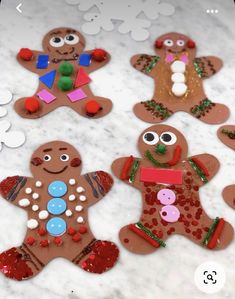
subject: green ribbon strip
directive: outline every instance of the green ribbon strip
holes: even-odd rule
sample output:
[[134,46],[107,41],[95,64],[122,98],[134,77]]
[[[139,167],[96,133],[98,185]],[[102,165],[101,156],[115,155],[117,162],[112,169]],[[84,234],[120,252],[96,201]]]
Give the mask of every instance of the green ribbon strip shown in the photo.
[[199,65],[195,60],[193,63],[196,71],[199,77],[202,78],[203,74],[203,70],[199,67]]
[[235,138],[235,131],[228,130],[222,129],[222,133],[228,135],[229,135]]
[[202,112],[206,109],[211,105],[213,104],[212,101],[211,101],[208,99],[204,99],[200,105],[197,105],[191,110],[193,114],[195,114],[199,112],[201,113]]
[[138,170],[140,162],[137,160],[135,160],[131,169],[130,173],[130,177],[129,182],[132,183],[134,182],[136,174]]
[[173,114],[166,108],[162,106],[164,105],[156,103],[154,100],[151,100],[149,101],[142,102],[146,107],[152,109],[154,113],[155,112],[159,113],[160,115],[163,119],[167,118]]
[[144,70],[145,73],[150,73],[160,59],[160,58],[159,56],[155,56],[155,58],[154,56],[150,63]]
[[207,183],[208,181],[205,174],[204,173],[198,165],[191,159],[188,160],[191,166],[195,171],[201,179],[203,182],[203,183]]
[[156,160],[152,155],[148,149],[145,153],[146,158],[150,161],[151,161],[154,166],[157,167],[165,168],[169,167],[169,164],[167,163],[162,163]]
[[211,226],[204,239],[202,243],[203,245],[207,246],[208,243],[218,224],[219,220],[219,217],[216,217]]
[[144,232],[151,238],[157,242],[163,247],[166,247],[166,243],[162,240],[159,238],[153,233],[145,227],[142,223],[138,222],[137,224],[136,222],[136,226]]

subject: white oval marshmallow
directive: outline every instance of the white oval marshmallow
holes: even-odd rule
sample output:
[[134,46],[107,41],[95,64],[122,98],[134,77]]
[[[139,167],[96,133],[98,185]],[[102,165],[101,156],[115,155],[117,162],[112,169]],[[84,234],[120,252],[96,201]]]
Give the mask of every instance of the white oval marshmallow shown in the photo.
[[182,83],[174,83],[172,87],[172,92],[175,96],[179,97],[183,96],[186,92],[187,91],[187,87],[186,84]]
[[27,226],[29,229],[36,229],[38,226],[38,221],[35,219],[30,219],[29,221],[28,219]]
[[66,210],[65,214],[66,214],[67,217],[71,217],[72,215],[72,211],[70,210]]
[[26,188],[25,191],[26,194],[31,194],[32,193],[32,189],[30,188]]
[[49,214],[46,210],[41,210],[43,211],[39,212],[39,219],[44,220],[48,218]]
[[69,184],[73,186],[74,185],[76,184],[76,180],[74,179],[70,179],[69,182]]
[[32,210],[36,212],[37,211],[39,210],[39,206],[37,205],[33,205],[32,208]]
[[175,83],[185,83],[186,79],[184,74],[180,73],[175,73],[171,76],[171,80]]
[[184,62],[178,60],[174,62],[171,65],[171,69],[173,73],[184,73],[186,69],[186,66]]
[[77,187],[76,191],[79,193],[81,193],[85,191],[86,190],[82,187],[81,186]]
[[85,200],[86,202],[86,196],[82,195],[79,197],[80,201],[84,202]]
[[32,195],[33,199],[38,199],[39,198],[39,194],[37,193],[33,193]]
[[40,181],[36,181],[35,186],[39,188],[42,187],[42,182]]
[[83,223],[84,219],[83,221],[83,217],[79,216],[77,219],[78,224],[79,223]]
[[74,201],[76,198],[77,197],[73,194],[69,196],[69,201]]
[[30,205],[30,201],[26,198],[19,200],[19,206],[24,207],[28,207]]
[[76,211],[79,212],[83,210],[83,207],[81,205],[77,205],[75,208]]

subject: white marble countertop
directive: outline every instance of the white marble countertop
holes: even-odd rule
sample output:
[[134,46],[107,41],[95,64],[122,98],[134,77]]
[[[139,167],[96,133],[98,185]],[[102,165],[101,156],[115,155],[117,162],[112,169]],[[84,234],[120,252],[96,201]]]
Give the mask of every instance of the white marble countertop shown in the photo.
[[[110,165],[116,157],[133,154],[138,155],[136,144],[138,136],[148,125],[135,117],[132,111],[132,106],[141,99],[150,99],[153,91],[153,81],[133,69],[128,62],[133,54],[144,52],[153,53],[152,44],[156,37],[168,31],[178,31],[190,35],[197,43],[199,50],[198,55],[217,55],[223,58],[225,65],[220,73],[204,83],[209,98],[216,102],[224,102],[231,107],[231,115],[228,123],[235,123],[234,96],[235,89],[234,84],[235,62],[234,47],[235,43],[234,22],[234,8],[232,1],[208,0],[203,1],[167,0],[176,6],[176,14],[170,18],[162,17],[153,22],[150,39],[144,42],[135,42],[127,35],[122,35],[116,32],[103,32],[96,36],[87,36],[87,49],[102,46],[112,54],[112,60],[107,66],[93,74],[92,88],[95,94],[111,98],[114,104],[113,112],[103,119],[91,120],[80,117],[68,108],[60,108],[42,119],[35,121],[20,119],[10,105],[8,118],[13,122],[13,128],[19,128],[27,132],[27,143],[16,151],[4,148],[0,155],[0,180],[7,176],[18,174],[29,175],[29,158],[36,147],[48,141],[58,139],[68,141],[78,148],[83,157],[84,163],[83,172],[102,169],[110,172]],[[52,262],[34,279],[23,282],[17,282],[6,279],[0,274],[0,298],[9,299],[37,299],[41,298],[60,299],[130,299],[134,298],[195,299],[206,297],[195,286],[193,280],[194,271],[198,265],[207,260],[215,260],[225,267],[227,275],[226,285],[220,293],[209,298],[234,298],[235,255],[235,242],[225,250],[220,252],[213,252],[202,249],[183,237],[177,236],[169,238],[167,248],[146,256],[134,255],[124,249],[118,239],[118,231],[124,225],[138,220],[141,209],[141,197],[138,192],[116,180],[111,192],[100,202],[90,209],[89,216],[92,230],[98,239],[109,239],[120,245],[120,260],[112,270],[102,275],[92,275],[83,271],[64,259],[57,259]],[[41,39],[48,30],[58,26],[70,26],[80,29],[82,22],[82,14],[73,6],[69,6],[63,0],[51,1],[44,0],[38,1],[25,0],[22,7],[23,15],[12,9],[4,8],[0,10],[0,77],[1,87],[9,88],[14,94],[14,99],[32,95],[37,86],[37,77],[16,63],[15,54],[22,47],[41,48]],[[235,225],[235,212],[224,203],[221,196],[222,188],[234,182],[235,154],[231,149],[225,147],[216,137],[217,126],[206,125],[184,113],[177,113],[166,122],[184,132],[189,144],[189,155],[207,152],[217,156],[221,162],[221,168],[217,176],[207,185],[201,189],[200,193],[203,206],[211,217],[222,216]],[[21,245],[26,229],[26,213],[0,199],[0,252],[14,246]],[[206,12],[207,8],[219,9],[219,14],[209,16]],[[7,1],[13,8],[15,1]]]

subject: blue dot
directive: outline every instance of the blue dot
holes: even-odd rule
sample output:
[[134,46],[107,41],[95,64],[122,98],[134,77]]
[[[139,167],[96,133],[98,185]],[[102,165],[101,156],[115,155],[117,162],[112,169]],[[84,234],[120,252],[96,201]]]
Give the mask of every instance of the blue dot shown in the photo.
[[68,189],[66,184],[62,181],[55,181],[53,182],[49,185],[48,190],[49,195],[53,196],[54,197],[60,197],[64,196],[67,192],[67,188]]
[[47,209],[50,214],[55,215],[59,215],[65,212],[67,205],[65,201],[66,200],[64,200],[60,198],[54,198],[50,200],[47,205]]
[[66,222],[61,218],[56,217],[51,219],[47,222],[46,228],[49,234],[54,237],[63,235],[66,231]]

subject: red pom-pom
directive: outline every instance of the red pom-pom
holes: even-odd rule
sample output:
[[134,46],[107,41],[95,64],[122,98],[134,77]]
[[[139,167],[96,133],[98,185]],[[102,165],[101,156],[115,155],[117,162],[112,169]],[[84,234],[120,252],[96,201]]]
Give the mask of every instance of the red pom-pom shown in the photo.
[[76,231],[74,228],[70,227],[68,229],[68,234],[72,236],[75,235]]
[[92,116],[98,113],[99,110],[101,110],[101,106],[100,105],[97,101],[93,100],[92,100],[88,102],[87,102],[85,106],[85,109],[87,114]]
[[95,49],[95,51],[94,49],[92,53],[92,57],[95,61],[99,62],[103,62],[107,57],[107,52],[105,50],[101,49]]
[[64,243],[63,242],[61,237],[55,237],[53,241],[54,242],[56,246],[60,246]]
[[155,48],[160,49],[163,47],[163,41],[161,40],[156,40],[155,44]]
[[26,61],[30,61],[31,60],[33,56],[33,52],[28,48],[23,48],[22,49],[21,48],[19,52],[19,56],[22,60]]
[[41,237],[42,236],[46,235],[47,232],[46,231],[44,228],[40,228],[38,229],[38,233]]
[[187,43],[188,48],[191,48],[192,49],[196,47],[196,45],[194,41],[193,40],[189,40]]
[[34,241],[36,241],[34,237],[31,236],[27,238],[26,243],[31,246],[36,242]]
[[81,226],[79,229],[79,233],[84,234],[87,232],[87,228],[85,226]]
[[28,112],[33,113],[37,112],[38,111],[40,106],[39,101],[37,98],[33,97],[28,97],[30,98],[26,98],[25,103],[25,108]]
[[40,246],[43,247],[48,247],[49,245],[49,241],[47,240],[43,240],[40,242]]
[[72,240],[75,242],[79,242],[81,239],[81,237],[79,233],[77,233],[73,236]]

